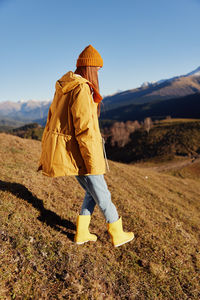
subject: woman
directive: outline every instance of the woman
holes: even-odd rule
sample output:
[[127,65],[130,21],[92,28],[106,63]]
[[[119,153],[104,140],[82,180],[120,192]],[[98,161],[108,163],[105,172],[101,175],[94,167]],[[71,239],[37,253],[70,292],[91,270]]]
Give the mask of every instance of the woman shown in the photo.
[[131,232],[124,232],[122,228],[122,220],[118,215],[115,205],[113,203],[103,175],[106,171],[106,159],[104,156],[104,148],[99,128],[98,117],[100,110],[101,95],[99,94],[98,71],[103,65],[103,61],[97,50],[90,45],[83,50],[79,56],[76,64],[77,68],[75,72],[70,71],[56,82],[56,89],[53,101],[50,107],[47,120],[42,139],[42,152],[38,170],[42,170],[44,175],[53,177],[71,175],[75,175],[78,181],[85,191],[86,191],[80,214],[77,219],[77,230],[75,236],[75,241],[78,245],[90,241],[97,241],[97,236],[89,232],[89,223],[96,204],[99,206],[107,222],[107,228],[112,240],[113,245],[117,247],[132,240],[135,235]]

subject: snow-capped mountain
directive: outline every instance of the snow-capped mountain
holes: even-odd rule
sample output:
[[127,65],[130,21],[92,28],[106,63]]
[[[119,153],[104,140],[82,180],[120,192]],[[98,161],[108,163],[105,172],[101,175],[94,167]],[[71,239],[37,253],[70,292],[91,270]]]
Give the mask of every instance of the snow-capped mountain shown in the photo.
[[200,76],[200,67],[198,67],[198,68],[191,72],[185,75],[186,76]]
[[183,77],[196,76],[200,76],[200,67],[197,68],[191,72],[188,73],[184,75],[176,76],[171,78],[165,79],[160,80],[154,83],[158,84],[162,83],[166,81],[172,81],[179,78]]
[[141,84],[141,88],[145,88],[150,86],[156,83],[157,82],[153,81],[150,82],[147,81]]
[[50,101],[37,101],[32,100],[28,101],[24,101],[12,102],[10,101],[0,102],[0,116],[9,118],[17,120],[23,120],[32,121],[36,119],[41,119],[45,117],[47,115],[49,107],[51,103]]

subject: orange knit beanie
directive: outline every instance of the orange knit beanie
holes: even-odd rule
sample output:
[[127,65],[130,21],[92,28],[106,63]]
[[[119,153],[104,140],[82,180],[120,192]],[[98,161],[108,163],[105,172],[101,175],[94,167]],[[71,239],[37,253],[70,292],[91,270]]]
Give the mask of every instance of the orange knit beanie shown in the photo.
[[77,60],[77,64],[76,65],[77,67],[82,66],[91,66],[102,67],[103,65],[103,60],[98,51],[91,45],[89,45],[82,51]]

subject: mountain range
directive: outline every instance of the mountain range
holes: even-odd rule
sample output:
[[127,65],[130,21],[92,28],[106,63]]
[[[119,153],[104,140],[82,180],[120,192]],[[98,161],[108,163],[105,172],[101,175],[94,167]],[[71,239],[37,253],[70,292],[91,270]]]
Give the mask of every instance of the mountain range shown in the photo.
[[[182,117],[191,117],[200,118],[199,108],[200,98],[200,67],[199,67],[185,75],[178,76],[167,79],[162,79],[156,82],[146,82],[137,88],[120,92],[113,95],[104,97],[102,108],[101,119],[122,120],[140,120],[146,117],[156,116],[161,118],[173,113],[175,116]],[[29,122],[37,122],[42,125],[45,124],[48,111],[51,101],[36,101],[32,100],[27,102],[22,101],[16,102],[6,101],[0,103],[0,125],[7,124],[5,125],[13,124],[13,120],[26,123]]]
[[130,120],[135,120],[142,121],[149,116],[153,120],[159,120],[164,119],[168,117],[175,118],[185,118],[200,119],[200,93],[196,93],[187,96],[181,97],[172,98],[165,100],[159,100],[141,104],[131,104],[123,106],[119,106],[109,110],[102,110],[101,116],[102,124],[106,120],[118,121],[122,121],[124,122]]
[[141,87],[135,89],[122,92],[104,98],[101,116],[101,120],[113,120],[117,121],[138,120],[142,120],[147,117],[151,117],[153,119],[162,119],[167,117],[167,116],[183,118],[200,118],[200,66],[197,69],[185,75],[178,76],[168,79],[161,80],[154,83],[145,83],[141,85]]
[[149,103],[155,101],[165,100],[169,99],[173,99],[190,95],[200,92],[200,66],[198,68],[191,72],[185,75],[178,76],[168,79],[161,80],[157,82],[151,83],[144,83],[138,88],[121,92],[114,95],[105,97],[104,100],[104,111],[106,111],[125,106],[133,104],[140,104]]
[[27,122],[29,121],[33,121],[37,119],[41,119],[46,118],[51,101],[38,101],[30,100],[30,101],[23,102],[25,101],[12,102],[10,101],[0,102],[0,119],[4,119],[7,118],[7,121],[12,120]]

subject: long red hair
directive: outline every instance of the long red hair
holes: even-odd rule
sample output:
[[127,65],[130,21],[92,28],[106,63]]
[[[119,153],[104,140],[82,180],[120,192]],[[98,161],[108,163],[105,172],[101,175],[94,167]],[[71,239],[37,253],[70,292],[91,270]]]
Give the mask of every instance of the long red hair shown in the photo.
[[[98,67],[90,66],[78,66],[74,73],[80,75],[84,78],[88,80],[96,90],[99,94],[99,88],[98,71]],[[100,116],[100,109],[101,103],[98,103],[98,109],[97,107],[98,116]]]

